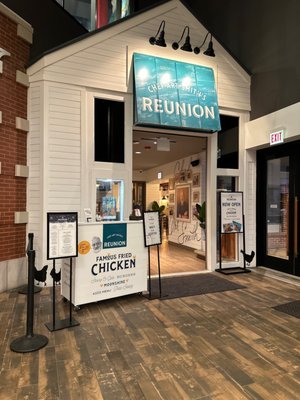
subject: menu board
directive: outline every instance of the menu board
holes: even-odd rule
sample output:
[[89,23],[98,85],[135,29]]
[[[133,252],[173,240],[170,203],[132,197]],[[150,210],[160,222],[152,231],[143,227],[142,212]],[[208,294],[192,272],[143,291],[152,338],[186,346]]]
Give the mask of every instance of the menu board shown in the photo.
[[77,213],[67,212],[63,213],[58,212],[56,213],[47,213],[47,259],[57,259],[71,257],[78,257],[78,217]]
[[159,212],[157,211],[147,211],[143,213],[144,225],[144,235],[145,245],[146,247],[161,244],[162,240],[161,239],[161,232],[160,227]]
[[222,233],[226,234],[229,233],[243,233],[243,192],[221,192],[220,195],[221,223],[220,228]]

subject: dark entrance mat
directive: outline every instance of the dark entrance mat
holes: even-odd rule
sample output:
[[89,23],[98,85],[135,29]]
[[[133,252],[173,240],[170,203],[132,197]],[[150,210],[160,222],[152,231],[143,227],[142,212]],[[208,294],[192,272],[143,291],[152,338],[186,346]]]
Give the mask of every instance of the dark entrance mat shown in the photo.
[[[234,283],[229,280],[221,278],[211,273],[203,273],[201,274],[197,274],[172,277],[163,277],[161,280],[161,288],[162,300],[183,297],[212,293],[246,288],[244,286]],[[159,298],[159,285],[158,278],[151,279],[151,298]]]
[[276,310],[287,314],[293,316],[297,318],[300,318],[300,300],[296,300],[298,301],[294,301],[287,303],[283,304],[273,307]]

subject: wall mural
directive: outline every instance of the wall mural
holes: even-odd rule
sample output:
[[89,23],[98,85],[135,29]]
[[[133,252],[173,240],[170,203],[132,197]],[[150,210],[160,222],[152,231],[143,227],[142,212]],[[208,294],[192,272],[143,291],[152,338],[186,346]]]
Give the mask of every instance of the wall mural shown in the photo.
[[168,241],[194,248],[200,250],[205,248],[205,238],[198,220],[193,216],[196,203],[205,201],[206,183],[205,181],[206,159],[205,153],[201,153],[179,160],[174,163],[173,176],[169,180],[169,204],[168,209],[169,221],[168,234],[169,232]]

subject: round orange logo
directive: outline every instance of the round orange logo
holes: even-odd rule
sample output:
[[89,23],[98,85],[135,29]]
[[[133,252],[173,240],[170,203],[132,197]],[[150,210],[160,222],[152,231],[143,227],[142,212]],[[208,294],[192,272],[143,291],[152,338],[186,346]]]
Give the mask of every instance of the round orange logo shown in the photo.
[[83,255],[87,254],[91,250],[91,246],[89,242],[87,241],[81,241],[78,245],[78,252]]

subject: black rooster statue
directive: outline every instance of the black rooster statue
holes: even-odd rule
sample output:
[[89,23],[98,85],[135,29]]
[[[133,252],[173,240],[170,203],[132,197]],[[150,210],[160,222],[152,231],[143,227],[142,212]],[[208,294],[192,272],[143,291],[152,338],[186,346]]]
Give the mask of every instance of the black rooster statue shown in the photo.
[[250,264],[252,261],[255,255],[255,253],[252,249],[251,254],[244,253],[246,252],[243,250],[241,250],[241,252],[243,255],[246,262],[249,267],[250,265]]
[[60,272],[56,272],[54,267],[53,267],[50,273],[50,274],[54,281],[55,285],[59,285],[61,280],[61,270],[58,271]]
[[37,284],[38,286],[40,282],[44,283],[44,286],[46,286],[47,273],[48,265],[45,265],[41,270],[37,270],[35,266],[34,267],[34,279],[38,282]]

